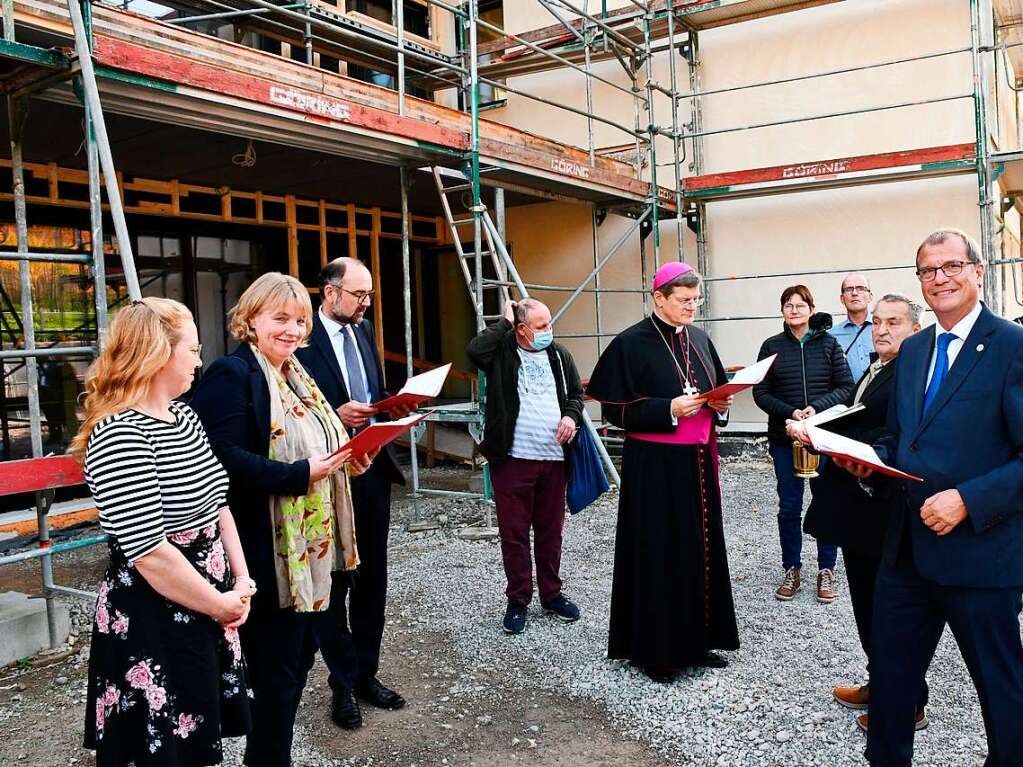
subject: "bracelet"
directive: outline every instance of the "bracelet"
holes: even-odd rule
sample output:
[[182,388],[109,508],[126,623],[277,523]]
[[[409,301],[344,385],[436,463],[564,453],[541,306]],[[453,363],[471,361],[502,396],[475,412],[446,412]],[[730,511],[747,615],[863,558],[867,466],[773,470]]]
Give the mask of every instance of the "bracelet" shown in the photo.
[[245,576],[236,576],[233,582],[233,586],[237,587],[240,582],[244,582],[248,584],[251,588],[255,589],[257,586],[256,581],[249,576],[245,575]]

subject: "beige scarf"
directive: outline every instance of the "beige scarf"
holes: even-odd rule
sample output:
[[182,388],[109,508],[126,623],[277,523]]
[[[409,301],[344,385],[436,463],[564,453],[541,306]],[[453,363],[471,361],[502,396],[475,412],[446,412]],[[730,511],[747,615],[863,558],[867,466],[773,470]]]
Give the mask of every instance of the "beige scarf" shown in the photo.
[[[326,611],[330,601],[331,573],[336,570],[353,570],[359,565],[349,478],[346,469],[311,484],[307,494],[299,496],[271,496],[269,505],[274,534],[275,564],[280,608],[292,607],[298,612]],[[293,356],[285,360],[281,372],[274,369],[254,344],[249,344],[267,380],[270,396],[270,440],[268,456],[271,460],[289,463],[334,452],[348,441],[346,429],[313,380]]]

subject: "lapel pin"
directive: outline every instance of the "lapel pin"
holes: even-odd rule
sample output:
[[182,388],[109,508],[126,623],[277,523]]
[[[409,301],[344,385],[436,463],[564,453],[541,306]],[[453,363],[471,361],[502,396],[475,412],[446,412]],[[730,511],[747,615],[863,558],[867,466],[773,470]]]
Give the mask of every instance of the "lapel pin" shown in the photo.
[[984,348],[984,344],[978,344],[977,348],[976,346],[976,351],[979,352],[983,352],[985,347]]

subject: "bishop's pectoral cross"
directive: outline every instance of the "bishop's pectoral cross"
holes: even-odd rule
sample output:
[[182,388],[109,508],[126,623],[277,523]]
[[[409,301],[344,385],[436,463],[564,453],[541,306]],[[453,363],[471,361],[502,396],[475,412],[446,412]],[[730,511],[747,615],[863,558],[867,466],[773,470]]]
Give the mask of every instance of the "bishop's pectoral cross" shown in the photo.
[[686,396],[694,396],[699,394],[699,390],[690,382],[687,380],[684,388],[683,389],[683,394]]

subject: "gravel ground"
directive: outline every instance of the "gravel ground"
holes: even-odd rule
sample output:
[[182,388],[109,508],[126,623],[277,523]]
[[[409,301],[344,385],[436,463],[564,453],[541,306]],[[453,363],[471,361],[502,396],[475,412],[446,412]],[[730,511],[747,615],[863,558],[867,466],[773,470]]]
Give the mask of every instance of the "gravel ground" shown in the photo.
[[[568,626],[543,615],[535,603],[526,633],[510,638],[501,631],[504,581],[497,542],[464,542],[452,534],[455,527],[483,516],[472,501],[395,499],[391,546],[390,608],[381,678],[403,692],[410,703],[402,712],[365,712],[366,726],[355,733],[341,733],[327,719],[325,671],[318,662],[303,701],[296,738],[296,767],[388,765],[476,765],[486,767],[518,763],[564,767],[602,766],[725,765],[838,767],[862,764],[863,739],[849,713],[830,699],[833,684],[861,682],[863,663],[841,569],[838,574],[839,601],[821,606],[807,587],[789,604],[772,598],[780,573],[772,471],[767,463],[748,459],[725,462],[722,472],[726,533],[742,646],[726,670],[693,672],[668,685],[655,685],[625,664],[605,659],[616,497],[612,495],[567,522],[563,565],[566,592],[582,607],[583,618]],[[0,671],[0,763],[87,767],[95,760],[80,747],[87,647],[47,667]],[[986,748],[977,699],[951,636],[945,635],[931,669],[931,728],[917,736],[916,766],[971,767],[982,763]],[[57,581],[93,590],[103,571],[102,553],[94,547],[59,561]],[[0,589],[32,590],[39,581],[32,565],[0,571]],[[74,606],[75,648],[85,644],[92,606]],[[431,486],[458,487],[465,479],[462,470],[439,469],[432,472]],[[441,521],[439,530],[422,533],[404,531],[413,516]],[[228,743],[226,765],[240,765],[240,743]],[[812,565],[813,542],[807,539],[807,568]]]
[[[772,469],[766,462],[726,462],[722,474],[726,536],[742,645],[726,670],[693,672],[668,685],[655,684],[626,664],[608,661],[605,656],[617,498],[612,495],[567,522],[562,566],[566,592],[579,604],[584,617],[570,626],[543,615],[535,601],[526,633],[510,638],[501,633],[504,582],[497,543],[468,543],[438,534],[423,536],[396,535],[393,544],[419,548],[391,578],[392,596],[404,622],[441,629],[450,637],[466,670],[496,673],[569,696],[597,702],[620,732],[649,744],[672,765],[831,766],[862,764],[863,737],[854,724],[854,715],[831,701],[832,685],[862,682],[864,663],[847,594],[831,605],[817,604],[812,588],[804,588],[792,603],[779,603],[772,595],[781,574]],[[982,763],[986,748],[979,708],[973,688],[952,637],[947,631],[930,670],[932,727],[917,736],[915,764],[936,767],[963,767]],[[811,573],[814,541],[807,537],[804,558]],[[845,592],[844,572],[839,567],[837,586]]]

